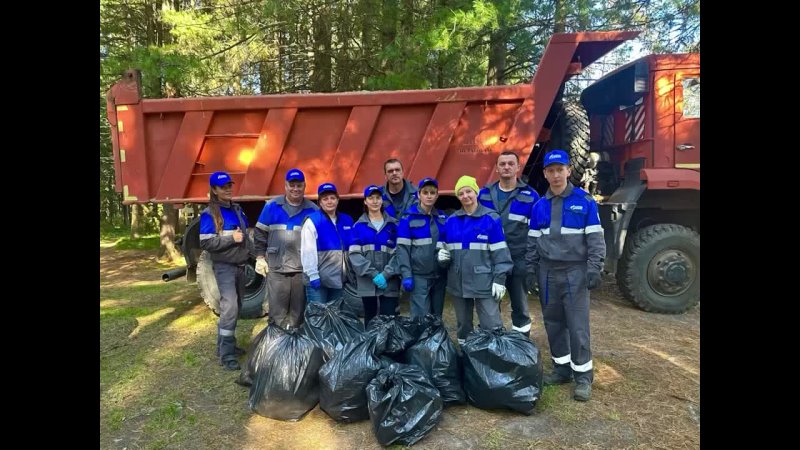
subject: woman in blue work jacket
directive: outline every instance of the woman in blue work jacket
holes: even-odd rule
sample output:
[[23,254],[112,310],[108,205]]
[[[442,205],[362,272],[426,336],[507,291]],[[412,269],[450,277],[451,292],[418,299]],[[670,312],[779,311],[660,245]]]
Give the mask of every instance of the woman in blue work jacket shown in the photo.
[[479,203],[477,197],[479,190],[475,178],[463,175],[457,182],[455,188],[456,194],[463,207],[447,218],[442,237],[444,248],[438,251],[437,258],[441,264],[449,264],[447,279],[447,290],[453,298],[457,322],[457,336],[459,344],[464,344],[468,335],[473,329],[473,309],[477,309],[481,329],[491,329],[503,326],[500,314],[499,303],[505,292],[505,279],[513,268],[513,262],[505,240],[500,216],[493,210]]
[[357,295],[361,297],[364,308],[364,320],[365,326],[379,313],[383,315],[394,315],[398,304],[399,288],[395,258],[395,252],[397,236],[397,219],[384,212],[382,196],[378,185],[369,185],[364,192],[364,211],[353,227],[348,256],[357,279],[356,284]]

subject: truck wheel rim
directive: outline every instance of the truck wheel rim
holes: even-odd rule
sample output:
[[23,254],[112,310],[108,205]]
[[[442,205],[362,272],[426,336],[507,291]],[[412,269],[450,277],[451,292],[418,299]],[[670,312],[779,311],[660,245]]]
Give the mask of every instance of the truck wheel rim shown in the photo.
[[662,296],[678,296],[686,292],[693,283],[696,277],[696,266],[688,255],[680,250],[668,249],[660,252],[649,262],[647,276],[648,282],[652,289]]

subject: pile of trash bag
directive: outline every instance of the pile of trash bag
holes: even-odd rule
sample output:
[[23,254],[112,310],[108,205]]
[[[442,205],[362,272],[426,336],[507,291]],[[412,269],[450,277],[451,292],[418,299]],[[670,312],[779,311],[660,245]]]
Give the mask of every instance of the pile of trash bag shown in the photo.
[[290,328],[270,341],[261,340],[259,350],[259,363],[255,370],[249,397],[249,405],[251,410],[265,417],[281,420],[294,421],[299,420],[315,407],[319,400],[319,379],[318,372],[322,365],[322,350],[313,342],[297,329]]
[[259,366],[263,365],[264,359],[262,349],[268,348],[268,343],[280,336],[284,334],[284,330],[276,325],[268,324],[254,339],[251,344],[247,353],[248,357],[246,363],[242,369],[239,376],[235,382],[243,386],[248,387],[252,385],[253,378]]
[[443,403],[438,391],[421,368],[411,365],[395,363],[378,371],[375,377],[366,388],[369,416],[372,422],[374,434],[381,445],[386,446],[393,444],[413,445],[435,427],[441,418]]
[[319,372],[320,384],[320,408],[336,421],[343,422],[352,422],[369,419],[369,415],[365,388],[381,368],[387,365],[387,358],[381,356],[385,350],[389,327],[385,325],[381,327],[372,328],[361,336],[358,340],[345,344],[344,348],[336,353],[332,359],[324,364]]
[[423,318],[414,318],[402,316],[378,315],[373,318],[370,322],[367,331],[383,328],[387,328],[388,332],[386,347],[384,353],[399,362],[402,362],[403,352],[412,345],[417,342],[426,327],[426,324]]
[[337,351],[341,350],[347,342],[353,341],[364,333],[364,325],[354,314],[343,308],[343,303],[339,301],[330,303],[312,302],[307,304],[304,314],[304,321],[302,328],[305,334],[322,349],[324,362],[329,361]]
[[424,317],[425,327],[417,342],[407,349],[404,354],[405,363],[419,366],[428,375],[440,394],[444,404],[462,404],[466,401],[464,392],[462,388],[461,365],[458,353],[441,319],[436,316],[429,314]]
[[480,409],[509,409],[530,415],[542,393],[542,368],[539,351],[535,344],[524,335],[515,331],[507,331],[502,328],[491,330],[485,330],[478,328],[471,332],[462,346],[464,370],[464,388],[469,402]]

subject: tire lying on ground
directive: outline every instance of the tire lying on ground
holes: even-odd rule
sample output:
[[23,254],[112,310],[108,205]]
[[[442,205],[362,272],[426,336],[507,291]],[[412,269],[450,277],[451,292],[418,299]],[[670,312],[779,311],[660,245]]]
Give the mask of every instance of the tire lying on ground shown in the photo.
[[[253,261],[249,261],[245,268],[245,284],[244,295],[239,313],[239,319],[252,319],[265,316],[268,312],[268,304],[266,292],[266,278],[256,273]],[[197,283],[201,296],[206,304],[215,314],[219,315],[219,307],[220,295],[213,270],[213,264],[207,251],[202,251],[197,262]]]

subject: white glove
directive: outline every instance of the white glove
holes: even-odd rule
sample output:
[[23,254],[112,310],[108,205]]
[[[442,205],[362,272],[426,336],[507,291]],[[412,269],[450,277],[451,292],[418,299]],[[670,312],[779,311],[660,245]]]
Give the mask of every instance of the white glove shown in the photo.
[[492,295],[494,299],[499,301],[504,295],[506,292],[506,286],[502,284],[494,283],[492,285]]
[[438,251],[437,256],[438,261],[443,263],[446,262],[450,261],[451,257],[450,252],[446,249],[443,248]]
[[256,273],[266,277],[269,270],[267,262],[265,258],[259,258],[256,260],[255,269]]

